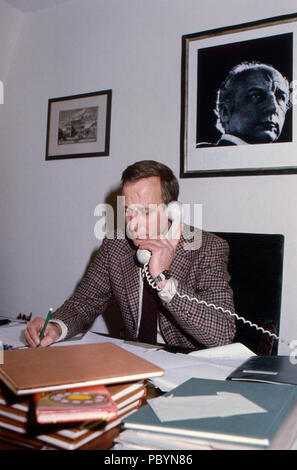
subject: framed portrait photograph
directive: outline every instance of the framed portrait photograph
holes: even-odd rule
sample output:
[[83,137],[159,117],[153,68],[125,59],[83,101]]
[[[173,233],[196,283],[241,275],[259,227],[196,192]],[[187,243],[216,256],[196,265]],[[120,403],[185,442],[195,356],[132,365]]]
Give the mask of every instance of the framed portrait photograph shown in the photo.
[[297,42],[297,13],[208,31],[189,34],[182,37],[181,129],[180,156],[180,176],[184,178],[199,177],[280,174],[297,173],[297,132],[296,123],[297,85],[297,54],[293,47]]
[[112,90],[105,90],[85,94],[49,99],[48,104],[47,138],[46,149],[46,160],[54,160],[70,158],[109,156],[110,140],[111,108]]

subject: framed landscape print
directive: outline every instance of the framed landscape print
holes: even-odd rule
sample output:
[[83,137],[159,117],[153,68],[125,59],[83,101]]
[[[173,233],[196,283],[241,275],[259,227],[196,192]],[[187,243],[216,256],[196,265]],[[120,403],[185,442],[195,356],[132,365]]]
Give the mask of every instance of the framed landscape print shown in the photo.
[[55,160],[59,159],[104,156],[109,156],[110,138],[111,105],[112,91],[110,90],[101,91],[78,95],[49,99],[48,108],[47,140],[46,151],[46,160]]
[[297,81],[297,54],[293,47],[297,42],[297,13],[253,22],[182,36],[182,80],[181,113],[180,176],[185,178],[198,177],[254,175],[289,173],[297,173],[297,130],[296,125]]

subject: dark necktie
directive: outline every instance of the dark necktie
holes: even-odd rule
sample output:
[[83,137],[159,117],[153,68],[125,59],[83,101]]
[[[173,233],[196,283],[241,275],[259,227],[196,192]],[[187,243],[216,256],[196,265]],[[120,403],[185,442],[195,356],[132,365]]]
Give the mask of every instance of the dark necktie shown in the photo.
[[156,344],[157,340],[157,318],[158,320],[159,307],[157,291],[155,291],[150,287],[144,278],[143,286],[143,290],[142,311],[140,324],[138,336],[138,341],[152,344]]

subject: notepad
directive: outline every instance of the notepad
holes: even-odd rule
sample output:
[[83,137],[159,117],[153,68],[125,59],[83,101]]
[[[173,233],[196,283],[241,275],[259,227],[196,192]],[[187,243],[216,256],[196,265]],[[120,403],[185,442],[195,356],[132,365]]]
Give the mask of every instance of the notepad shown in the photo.
[[0,365],[0,378],[15,394],[20,395],[61,389],[104,384],[110,384],[135,381],[163,375],[163,369],[135,355],[112,343],[103,343],[99,344],[83,344],[58,348],[45,348],[4,351],[4,364]]

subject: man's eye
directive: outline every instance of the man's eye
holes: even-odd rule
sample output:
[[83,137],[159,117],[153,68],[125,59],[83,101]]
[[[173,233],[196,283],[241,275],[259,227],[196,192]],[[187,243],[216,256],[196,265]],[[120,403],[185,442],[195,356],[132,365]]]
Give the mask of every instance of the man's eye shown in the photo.
[[282,104],[286,104],[287,100],[287,95],[281,92],[277,92],[279,93],[276,93],[276,98],[278,103]]

